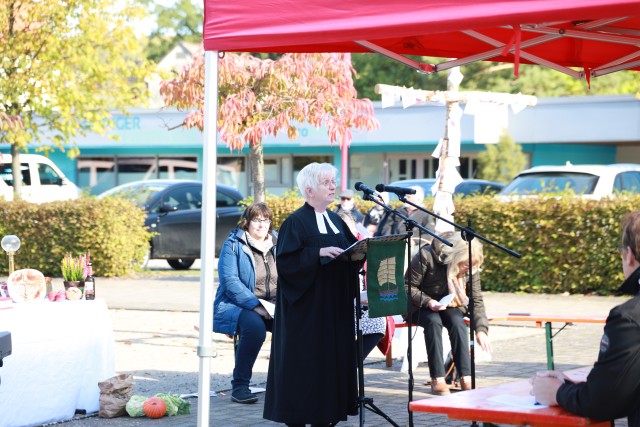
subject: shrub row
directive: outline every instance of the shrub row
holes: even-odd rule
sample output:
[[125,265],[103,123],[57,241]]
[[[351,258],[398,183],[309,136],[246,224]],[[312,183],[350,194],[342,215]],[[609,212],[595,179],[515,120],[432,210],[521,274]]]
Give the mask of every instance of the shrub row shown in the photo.
[[[483,237],[520,254],[519,259],[484,241],[485,261],[482,275],[483,289],[504,292],[593,294],[613,295],[623,279],[619,255],[615,249],[620,242],[620,220],[623,215],[640,207],[640,195],[631,195],[608,200],[588,200],[575,197],[544,197],[502,202],[491,196],[479,196],[455,200],[455,221],[465,227],[470,220],[471,228]],[[49,276],[60,277],[60,261],[67,252],[76,255],[90,250],[96,275],[108,277],[130,274],[141,263],[148,248],[150,233],[144,229],[145,213],[127,201],[113,199],[82,198],[74,201],[56,202],[37,205],[24,202],[0,202],[0,236],[15,234],[21,239],[21,247],[15,256],[16,268],[35,268]],[[289,214],[303,204],[302,199],[293,191],[281,196],[267,195],[267,202],[274,212],[274,229],[278,229]],[[357,200],[356,204],[363,215],[373,206],[372,202]],[[8,271],[8,258],[0,255],[0,271]],[[424,205],[429,209],[431,204],[427,201]]]
[[[145,212],[128,202],[111,198],[102,200],[88,197],[75,200],[36,204],[20,201],[0,201],[0,237],[9,234],[17,235],[21,241],[21,246],[14,258],[16,268],[35,268],[47,276],[61,277],[60,263],[65,254],[70,253],[76,255],[90,251],[94,274],[100,276],[119,276],[128,274],[141,264],[149,246],[150,235],[144,228]],[[0,256],[0,271],[8,272],[8,256]]]
[[[623,279],[619,254],[615,250],[621,239],[621,217],[626,213],[640,208],[640,195],[631,195],[608,200],[588,200],[575,197],[545,197],[503,202],[491,196],[478,196],[455,200],[455,222],[466,227],[469,220],[472,229],[483,237],[520,254],[519,259],[484,241],[485,261],[482,275],[483,289],[504,292],[588,294],[613,295]],[[274,229],[278,229],[288,214],[300,206],[302,201],[294,192],[281,197],[268,195],[267,202],[274,212]],[[372,202],[357,200],[358,209],[364,214],[373,206]],[[430,203],[427,199],[425,206],[430,210]]]

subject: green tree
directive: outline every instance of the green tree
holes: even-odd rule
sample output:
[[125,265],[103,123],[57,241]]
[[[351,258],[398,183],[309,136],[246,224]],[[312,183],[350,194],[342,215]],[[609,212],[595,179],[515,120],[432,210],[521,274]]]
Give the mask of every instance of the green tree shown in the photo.
[[[298,135],[296,124],[306,122],[316,127],[326,126],[330,143],[340,142],[343,135],[350,136],[351,129],[373,129],[378,127],[378,122],[373,116],[373,104],[367,99],[358,99],[353,84],[352,75],[354,71],[344,54],[284,54],[278,60],[262,59],[246,54],[227,53],[219,61],[219,114],[217,126],[223,141],[233,150],[242,149],[246,143],[250,145],[250,158],[255,202],[265,201],[264,169],[262,139],[268,135],[275,135],[280,131],[287,132],[289,139],[296,139]],[[191,66],[187,67],[174,79],[162,82],[160,91],[167,105],[190,111],[184,122],[184,126],[204,129],[204,54],[195,57]]]
[[537,65],[521,64],[519,70],[519,77],[515,78],[513,64],[483,62],[462,66],[461,70],[465,77],[462,84],[463,90],[471,90],[513,93],[520,93],[542,97],[630,94],[640,92],[640,73],[628,71],[610,74],[592,79],[590,88],[585,80],[576,78],[549,68]]
[[478,154],[478,178],[483,179],[506,183],[510,181],[514,176],[525,168],[527,160],[522,151],[522,147],[518,144],[505,132],[501,136],[497,144],[486,144],[486,150]]
[[151,14],[156,17],[156,26],[151,32],[148,37],[146,50],[147,58],[157,63],[172,49],[181,41],[196,43],[202,42],[202,27],[204,11],[202,1],[196,2],[192,0],[179,0],[168,6],[156,3],[154,0],[141,0],[141,3],[145,4]]
[[[516,94],[520,93],[542,97],[551,97],[593,95],[640,94],[640,73],[631,71],[623,71],[591,79],[591,88],[585,81],[539,65],[521,64],[519,70],[519,77],[514,77],[514,65],[509,63],[478,62],[460,66],[464,79],[461,84],[460,91],[484,91]],[[410,67],[378,54],[353,54],[353,64],[358,74],[354,84],[360,96],[376,99],[381,97],[373,92],[376,84],[385,84],[427,90],[446,90],[447,71],[431,74],[423,74]],[[443,58],[417,57],[409,57],[419,62],[432,64],[442,62]]]
[[[417,89],[432,90],[446,90],[447,82],[447,73],[424,74],[418,72],[414,69],[377,53],[366,53],[364,54],[352,54],[352,62],[353,66],[357,72],[356,78],[354,80],[354,85],[360,97],[372,99],[380,99],[380,95],[375,94],[375,84],[385,84],[397,86],[413,87]],[[433,62],[434,58],[420,57],[410,57],[417,61],[429,63]]]
[[[137,46],[133,23],[144,16],[141,8],[128,0],[118,1],[118,6],[102,0],[71,0],[63,4],[56,0],[25,1],[13,0],[0,0],[0,117],[6,117],[0,123],[0,143],[10,143],[14,165],[19,165],[19,154],[30,144],[39,145],[36,150],[47,152],[56,147],[64,151],[70,146],[68,153],[71,158],[78,154],[78,148],[73,146],[75,137],[91,132],[104,134],[113,126],[110,110],[124,110],[133,105],[141,105],[148,96],[144,79],[150,75],[152,68],[149,63],[139,60],[132,55]],[[20,198],[21,180],[19,167],[13,167],[15,198]]]

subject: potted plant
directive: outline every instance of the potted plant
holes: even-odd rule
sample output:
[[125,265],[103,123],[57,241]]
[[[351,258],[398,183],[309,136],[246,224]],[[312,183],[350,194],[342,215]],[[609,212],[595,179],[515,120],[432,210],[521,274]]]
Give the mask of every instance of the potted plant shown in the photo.
[[82,289],[84,286],[84,276],[86,261],[85,255],[79,255],[75,258],[69,253],[61,260],[61,270],[65,289],[72,287],[76,287]]

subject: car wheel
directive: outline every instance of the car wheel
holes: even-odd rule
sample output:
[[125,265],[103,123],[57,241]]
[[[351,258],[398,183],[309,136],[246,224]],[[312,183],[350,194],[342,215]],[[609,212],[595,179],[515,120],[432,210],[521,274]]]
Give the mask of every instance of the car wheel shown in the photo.
[[142,269],[146,269],[150,260],[151,254],[151,250],[149,247],[146,251],[142,261],[140,264],[140,268]]
[[196,259],[186,258],[181,258],[177,259],[168,259],[167,261],[170,266],[174,269],[179,270],[184,270],[188,269],[194,264],[195,260]]

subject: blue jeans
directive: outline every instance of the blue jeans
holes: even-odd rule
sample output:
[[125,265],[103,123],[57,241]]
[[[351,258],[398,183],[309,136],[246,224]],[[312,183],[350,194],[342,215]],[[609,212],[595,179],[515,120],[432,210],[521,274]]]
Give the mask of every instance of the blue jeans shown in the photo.
[[237,391],[249,387],[252,374],[252,370],[266,336],[266,331],[272,331],[272,320],[266,320],[253,310],[249,310],[243,309],[239,315],[237,331],[239,338],[235,356],[235,365],[233,373],[232,386],[232,391]]
[[430,375],[433,378],[445,377],[443,353],[442,332],[443,325],[448,331],[451,344],[451,349],[456,367],[460,376],[466,376],[471,374],[471,365],[469,351],[469,340],[467,334],[467,328],[464,322],[464,317],[462,312],[456,308],[447,308],[446,310],[437,312],[422,307],[419,311],[414,312],[412,316],[412,321],[420,326],[424,328],[424,332]]

